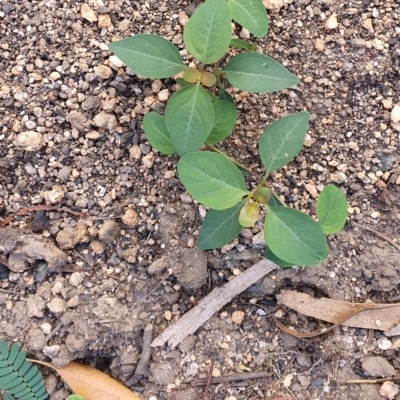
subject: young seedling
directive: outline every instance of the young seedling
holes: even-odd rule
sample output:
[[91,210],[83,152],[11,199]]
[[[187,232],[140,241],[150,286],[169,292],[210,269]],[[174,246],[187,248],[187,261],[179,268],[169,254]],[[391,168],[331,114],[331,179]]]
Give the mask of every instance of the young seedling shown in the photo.
[[[180,157],[177,168],[181,182],[194,199],[210,208],[206,215],[199,234],[197,246],[202,250],[218,248],[232,241],[240,232],[243,227],[251,227],[259,218],[261,208],[265,209],[264,236],[267,247],[263,255],[283,267],[295,265],[308,266],[316,265],[326,257],[328,249],[325,234],[337,233],[344,226],[347,215],[347,202],[341,191],[332,185],[325,186],[317,202],[317,222],[306,214],[285,206],[267,183],[270,173],[289,163],[302,148],[309,121],[309,113],[304,111],[281,118],[266,128],[259,141],[259,155],[265,170],[264,176],[259,177],[213,146],[226,138],[234,130],[237,114],[233,99],[223,86],[227,80],[233,87],[252,93],[272,93],[299,84],[299,79],[273,58],[256,52],[257,44],[231,37],[231,21],[235,21],[258,38],[266,36],[268,29],[268,16],[261,0],[208,0],[198,7],[184,28],[183,37],[186,49],[196,60],[197,68],[189,68],[183,61],[177,48],[168,40],[153,34],[140,34],[108,44],[109,48],[134,72],[144,77],[152,79],[170,78],[182,72],[182,78],[175,79],[182,87],[168,100],[163,117],[153,111],[146,114],[143,121],[143,128],[152,147],[164,154],[176,154]],[[256,190],[248,191],[244,176],[245,171],[257,178]],[[239,49],[221,68],[220,61],[226,54],[230,46]]]

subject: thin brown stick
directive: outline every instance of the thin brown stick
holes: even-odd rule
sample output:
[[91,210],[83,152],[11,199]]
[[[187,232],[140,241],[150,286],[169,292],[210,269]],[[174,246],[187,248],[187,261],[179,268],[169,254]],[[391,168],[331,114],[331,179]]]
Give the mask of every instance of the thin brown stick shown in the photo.
[[393,242],[390,238],[383,234],[373,229],[366,226],[364,226],[353,221],[352,220],[352,225],[369,231],[373,233],[377,236],[383,239],[389,243],[400,252],[400,246]]
[[212,378],[212,375],[215,363],[215,359],[212,358],[211,361],[210,365],[207,379],[206,384],[201,397],[201,400],[206,400],[207,393],[208,393]]
[[150,359],[151,353],[151,349],[150,345],[152,340],[153,330],[153,324],[147,324],[144,330],[143,337],[142,352],[138,363],[135,371],[133,375],[129,380],[129,385],[135,385],[141,379],[145,376],[148,376],[148,366]]
[[392,377],[383,378],[371,379],[352,379],[344,381],[338,381],[339,384],[362,384],[366,383],[370,384],[381,383],[389,381],[400,381],[400,376],[396,376]]
[[[211,378],[210,384],[227,383],[234,381],[250,380],[263,378],[272,376],[274,373],[263,371],[259,371],[257,372],[251,372],[237,373],[219,377]],[[207,384],[209,378],[201,378],[203,379],[198,379],[191,383],[191,386],[203,386]]]
[[46,343],[61,329],[64,324],[62,323],[64,322],[60,322],[46,337],[45,339],[45,343]]
[[19,295],[22,293],[17,292],[4,289],[0,288],[0,292],[10,294]]
[[74,211],[68,209],[63,207],[53,206],[49,206],[45,205],[41,206],[37,206],[31,206],[21,210],[13,214],[2,221],[0,221],[0,228],[5,226],[12,222],[15,217],[18,216],[25,215],[35,211],[53,211],[66,212],[76,216],[82,217],[82,218],[86,217],[86,214],[80,212]]
[[162,346],[167,342],[172,349],[176,346],[189,335],[193,333],[218,311],[240,293],[272,271],[279,267],[269,260],[263,259],[252,266],[221,287],[217,287],[194,307],[187,312],[176,322],[171,325],[151,343],[152,347]]

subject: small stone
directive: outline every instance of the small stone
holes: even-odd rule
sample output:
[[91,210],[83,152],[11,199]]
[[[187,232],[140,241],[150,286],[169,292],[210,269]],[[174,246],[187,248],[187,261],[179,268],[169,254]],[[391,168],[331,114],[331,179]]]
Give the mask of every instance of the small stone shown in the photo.
[[357,152],[359,151],[359,147],[357,143],[355,142],[349,142],[348,145],[349,148],[354,151]]
[[383,350],[387,350],[391,349],[392,345],[392,342],[388,339],[386,337],[382,337],[382,338],[378,340],[377,344],[379,349]]
[[26,340],[27,340],[29,344],[30,350],[37,351],[38,351],[42,350],[45,346],[45,336],[43,332],[40,328],[33,328],[29,330],[28,336]]
[[134,227],[137,226],[139,217],[138,218],[138,214],[133,209],[129,208],[125,211],[125,212],[121,219],[124,224],[130,227]]
[[73,353],[74,352],[81,352],[86,350],[87,346],[85,339],[82,337],[78,337],[73,334],[69,334],[66,339],[65,343],[69,351]]
[[55,71],[51,73],[49,77],[50,77],[51,80],[55,81],[61,78],[61,74],[59,72]]
[[52,327],[50,323],[48,322],[43,322],[40,326],[41,330],[42,328],[43,333],[47,335],[51,333],[52,329]]
[[244,316],[245,315],[243,311],[236,311],[232,313],[232,322],[233,322],[239,325],[240,324],[243,322]]
[[33,112],[36,117],[40,118],[42,115],[42,113],[43,111],[41,107],[34,107]]
[[114,55],[109,57],[109,64],[112,69],[116,70],[124,66],[124,63],[116,56]]
[[56,297],[55,297],[48,303],[47,304],[48,309],[53,313],[56,314],[60,314],[65,312],[66,310],[65,304],[63,299]]
[[109,113],[113,112],[116,107],[116,99],[114,98],[112,99],[107,99],[103,101],[102,108],[105,112]]
[[166,179],[170,179],[174,177],[175,176],[175,172],[173,171],[166,171],[164,174],[164,178]]
[[138,248],[136,247],[129,247],[123,251],[122,256],[123,257],[125,261],[132,264],[136,262],[137,258]]
[[99,231],[99,238],[102,242],[107,243],[114,242],[119,233],[120,229],[118,225],[115,221],[111,220],[106,220],[100,228]]
[[366,357],[362,363],[362,367],[365,373],[373,377],[388,377],[396,375],[396,372],[393,366],[384,358],[380,356],[370,356]]
[[51,346],[45,346],[42,351],[43,351],[44,355],[45,355],[48,357],[53,358],[58,355],[58,354],[60,350],[60,346],[58,345],[53,345]]
[[178,20],[180,25],[183,27],[186,25],[189,19],[189,16],[184,12],[180,12],[178,16]]
[[46,191],[42,192],[39,193],[40,197],[44,199],[46,204],[49,205],[59,204],[63,198],[64,196],[64,192],[63,188],[59,185],[54,185],[50,191]]
[[307,367],[307,368],[311,367],[312,363],[311,357],[307,355],[303,354],[299,354],[296,356],[296,360],[299,365],[303,367]]
[[131,157],[136,160],[140,158],[142,153],[140,147],[141,146],[135,145],[129,149],[130,158]]
[[293,379],[294,375],[293,374],[290,374],[286,375],[286,376],[283,381],[283,386],[287,388],[289,388],[291,385],[291,383]]
[[377,219],[380,215],[380,213],[376,211],[371,213],[371,217],[374,219]]
[[333,182],[338,184],[343,183],[347,180],[347,176],[342,172],[336,172],[332,174],[330,174],[330,180]]
[[394,382],[390,381],[385,381],[382,385],[379,390],[379,394],[384,397],[390,400],[394,400],[399,392],[399,388],[398,387]]
[[263,3],[266,8],[270,10],[279,11],[284,5],[284,0],[263,0]]
[[149,152],[145,157],[143,157],[142,161],[142,165],[144,169],[149,169],[153,166],[154,162],[155,156],[153,152]]
[[86,116],[86,115],[81,112],[74,110],[73,109],[66,117],[66,121],[70,122],[71,126],[81,132],[90,127],[91,123]]
[[312,183],[309,183],[305,185],[306,190],[310,193],[313,198],[316,198],[318,195],[318,191],[316,186]]
[[393,102],[391,98],[389,99],[384,99],[382,100],[382,104],[385,109],[391,109],[393,105]]
[[92,130],[90,131],[84,136],[88,139],[92,140],[96,140],[102,137],[102,136],[98,131]]
[[79,272],[75,272],[73,273],[72,273],[69,279],[69,282],[71,285],[76,287],[83,282],[84,278],[84,274],[83,274]]
[[118,30],[121,32],[124,32],[128,30],[130,25],[130,21],[129,19],[125,19],[121,21],[118,26]]
[[64,182],[68,181],[69,177],[71,173],[72,169],[70,166],[64,166],[58,171],[57,178]]
[[45,301],[40,297],[35,295],[32,295],[28,297],[27,302],[27,313],[28,317],[32,317],[43,318],[44,314],[43,315],[43,311],[46,307]]
[[165,90],[162,90],[157,94],[158,100],[162,102],[166,102],[168,100],[169,96],[170,93],[168,89],[163,89]]
[[14,146],[21,148],[26,151],[35,152],[39,151],[45,144],[42,134],[38,132],[34,131],[28,131],[18,134],[14,142]]
[[98,79],[105,80],[110,78],[113,74],[113,72],[111,68],[105,65],[94,66],[94,71]]
[[391,121],[395,123],[400,122],[400,105],[398,104],[396,104],[393,108],[391,112]]
[[102,111],[94,117],[93,122],[97,127],[107,129],[111,131],[115,129],[117,126],[117,121],[115,115],[104,111]]
[[172,317],[172,315],[171,311],[168,311],[168,310],[164,312],[164,317],[167,321],[171,321]]
[[371,44],[375,49],[380,51],[384,50],[384,42],[381,40],[377,38],[374,38],[371,42]]
[[325,43],[323,39],[317,38],[316,37],[314,44],[316,50],[320,52],[324,51],[325,47]]
[[364,20],[362,24],[363,28],[369,31],[373,30],[372,18],[368,18]]
[[250,39],[251,35],[249,31],[247,29],[243,28],[242,28],[239,34],[240,38],[247,40]]
[[95,254],[101,254],[105,251],[105,247],[106,247],[104,243],[100,241],[96,240],[90,243],[90,246],[92,250]]
[[89,21],[90,22],[94,22],[98,20],[98,19],[94,11],[86,4],[82,4],[80,12],[81,13],[81,17]]
[[98,18],[98,27],[102,29],[107,28],[112,26],[112,24],[111,19],[109,14],[100,14]]
[[85,243],[89,242],[90,237],[87,231],[87,227],[84,225],[79,225],[74,228],[72,227],[67,227],[57,233],[56,238],[57,243],[61,249],[73,249],[77,244],[82,242]]
[[332,30],[337,28],[338,26],[337,14],[332,14],[325,22],[325,29],[328,30]]
[[79,298],[76,296],[73,297],[67,301],[67,308],[73,308],[77,307],[80,303]]

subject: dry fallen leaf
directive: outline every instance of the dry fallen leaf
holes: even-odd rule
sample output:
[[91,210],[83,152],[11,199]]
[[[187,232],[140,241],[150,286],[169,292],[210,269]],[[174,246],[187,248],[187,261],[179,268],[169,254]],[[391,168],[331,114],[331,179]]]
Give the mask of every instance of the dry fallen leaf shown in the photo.
[[87,400],[111,399],[114,400],[142,400],[139,396],[120,383],[100,371],[89,366],[74,362],[72,362],[61,368],[57,368],[51,363],[30,359],[29,361],[46,366],[56,371],[67,384],[73,392],[82,396]]
[[280,293],[277,297],[279,303],[288,307],[302,314],[335,324],[343,325],[367,329],[375,329],[385,331],[391,328],[400,322],[400,304],[353,303],[324,298],[316,299],[306,294],[287,290]]
[[98,20],[98,19],[94,11],[86,4],[82,4],[81,9],[81,17],[91,22],[94,22]]

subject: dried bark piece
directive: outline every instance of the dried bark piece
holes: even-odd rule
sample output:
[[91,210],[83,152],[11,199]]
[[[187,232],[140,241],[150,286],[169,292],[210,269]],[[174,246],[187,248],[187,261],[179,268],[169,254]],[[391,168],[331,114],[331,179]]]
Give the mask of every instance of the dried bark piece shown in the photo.
[[267,259],[263,259],[221,287],[216,288],[183,316],[177,322],[170,326],[151,343],[152,347],[162,346],[167,342],[173,348],[182,342],[189,334],[193,333],[200,327],[214,314],[233,299],[237,295],[272,271],[279,267]]
[[54,245],[46,241],[41,236],[24,232],[24,231],[9,227],[0,228],[0,251],[3,257],[8,256],[7,266],[12,270],[17,272],[21,272],[32,267],[37,259],[47,261],[49,272],[57,271],[67,263],[67,255]]

